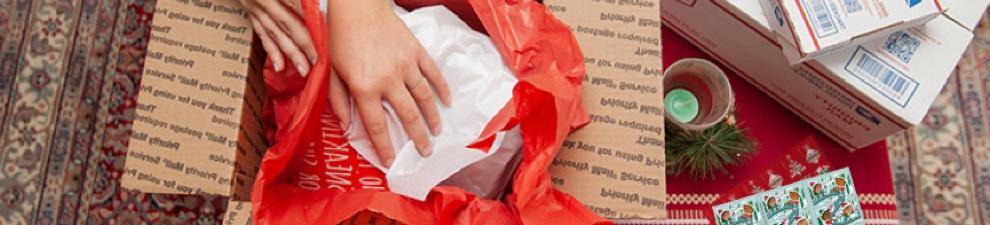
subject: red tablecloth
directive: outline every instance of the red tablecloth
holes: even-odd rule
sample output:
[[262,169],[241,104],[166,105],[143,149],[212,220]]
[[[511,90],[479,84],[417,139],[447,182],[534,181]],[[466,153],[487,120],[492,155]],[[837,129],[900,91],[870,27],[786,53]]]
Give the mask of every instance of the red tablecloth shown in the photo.
[[[703,215],[710,212],[710,204],[721,194],[729,190],[742,180],[759,173],[766,173],[759,170],[784,154],[802,141],[810,137],[815,138],[821,146],[822,153],[833,163],[833,168],[849,167],[856,185],[867,220],[867,224],[895,224],[897,221],[891,172],[886,143],[880,142],[851,153],[839,146],[752,85],[727,68],[719,65],[728,75],[736,96],[736,116],[741,125],[749,129],[752,135],[760,143],[760,151],[746,164],[730,169],[730,175],[720,175],[714,180],[697,181],[687,176],[667,177],[668,213],[671,219],[664,224],[708,224]],[[668,66],[679,59],[686,58],[704,58],[719,63],[694,46],[687,40],[668,28],[663,28],[662,36],[664,65]]]

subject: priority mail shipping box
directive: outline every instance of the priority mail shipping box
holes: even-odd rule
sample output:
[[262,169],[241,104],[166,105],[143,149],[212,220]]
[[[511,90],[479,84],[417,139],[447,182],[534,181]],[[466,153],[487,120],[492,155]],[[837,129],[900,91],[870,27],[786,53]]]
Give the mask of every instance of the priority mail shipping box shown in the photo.
[[544,1],[557,18],[569,26],[582,50],[586,64],[586,72],[582,88],[584,103],[592,122],[568,136],[549,169],[554,186],[573,196],[599,215],[617,222],[627,222],[635,224],[650,224],[666,217],[666,200],[663,93],[660,36],[660,7],[662,0],[619,1],[613,0],[548,0]]
[[[260,121],[264,87],[257,48],[252,48],[252,31],[243,11],[236,0],[209,1],[203,0],[159,0],[153,24],[154,29],[145,66],[123,181],[125,188],[151,193],[214,194],[232,197],[223,223],[229,225],[251,224],[251,205],[248,199],[263,151],[267,148]],[[572,137],[561,152],[566,157],[555,161],[549,170],[554,171],[553,183],[586,202],[601,215],[615,219],[658,219],[666,217],[665,205],[662,90],[661,84],[659,0],[629,2],[619,1],[576,0],[572,1],[547,1],[558,17],[582,32],[575,32],[589,56],[589,75],[585,83],[585,95],[596,97],[586,102],[597,121]],[[385,221],[372,214],[360,214],[348,222]],[[637,105],[636,109],[626,107],[630,102]],[[611,33],[599,33],[605,28]],[[609,47],[620,41],[619,47]]]
[[252,203],[248,201],[238,201],[231,199],[228,204],[226,212],[222,220],[222,225],[249,225],[253,224],[252,219]]
[[979,23],[984,14],[987,9],[987,5],[990,4],[990,0],[940,0],[941,3],[944,7],[952,9],[946,11],[945,14],[968,29],[973,30]]
[[763,4],[765,15],[769,21],[776,21],[769,26],[775,31],[778,42],[782,45],[785,55],[793,65],[821,55],[827,54],[832,51],[864,43],[877,38],[888,36],[894,32],[923,24],[941,14],[945,9],[938,0],[800,0],[796,1],[784,0],[758,0]]
[[122,182],[125,188],[152,193],[195,194],[211,194],[228,196],[237,201],[247,201],[262,154],[268,147],[260,122],[265,87],[260,72],[260,58],[253,45],[253,32],[244,10],[236,0],[159,0],[156,7],[148,50],[138,96],[132,134],[129,143]]
[[781,51],[782,46],[775,37],[770,24],[782,21],[768,21],[758,0],[663,0],[662,13],[664,24],[688,40],[773,98],[841,145],[851,150],[879,141],[891,134],[920,123],[964,52],[973,35],[971,31],[990,0],[965,0],[941,1],[952,8],[923,25],[898,31],[872,41],[838,50],[792,67]]

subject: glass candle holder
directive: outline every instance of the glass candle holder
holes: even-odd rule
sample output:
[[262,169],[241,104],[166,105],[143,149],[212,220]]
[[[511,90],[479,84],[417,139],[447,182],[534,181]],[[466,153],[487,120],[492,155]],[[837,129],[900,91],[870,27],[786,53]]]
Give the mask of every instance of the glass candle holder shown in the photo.
[[727,116],[734,103],[734,95],[725,73],[710,61],[694,58],[688,58],[679,60],[668,67],[664,73],[663,84],[666,91],[664,101],[666,119],[685,130],[704,130],[724,120]]

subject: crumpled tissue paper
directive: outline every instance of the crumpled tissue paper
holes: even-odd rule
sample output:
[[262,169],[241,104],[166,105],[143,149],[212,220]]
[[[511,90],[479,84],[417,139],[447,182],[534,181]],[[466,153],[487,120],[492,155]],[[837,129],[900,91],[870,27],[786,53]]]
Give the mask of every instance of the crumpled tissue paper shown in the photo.
[[396,157],[390,169],[383,167],[372,145],[356,108],[352,109],[353,122],[347,133],[351,145],[365,158],[378,168],[385,171],[389,190],[420,200],[425,199],[430,190],[442,182],[456,186],[489,199],[498,197],[505,188],[519,159],[518,154],[522,141],[518,128],[498,134],[494,145],[486,152],[466,147],[478,138],[487,124],[510,99],[517,79],[505,64],[489,37],[472,29],[453,13],[443,6],[432,6],[408,12],[398,7],[392,7],[420,42],[439,67],[451,90],[452,104],[448,107],[436,102],[441,119],[442,133],[431,138],[433,153],[430,157],[421,157],[411,140],[405,133],[393,109],[386,102],[388,132],[392,142],[397,148]]

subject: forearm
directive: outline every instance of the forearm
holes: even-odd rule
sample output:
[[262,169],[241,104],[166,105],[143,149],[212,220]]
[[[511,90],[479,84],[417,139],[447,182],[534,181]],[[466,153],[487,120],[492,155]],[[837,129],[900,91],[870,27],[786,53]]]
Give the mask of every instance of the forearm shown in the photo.
[[358,1],[352,0],[328,0],[326,12],[334,19],[345,20],[358,16],[366,16],[369,14],[380,12],[391,12],[390,6],[389,2],[392,0],[362,0]]

